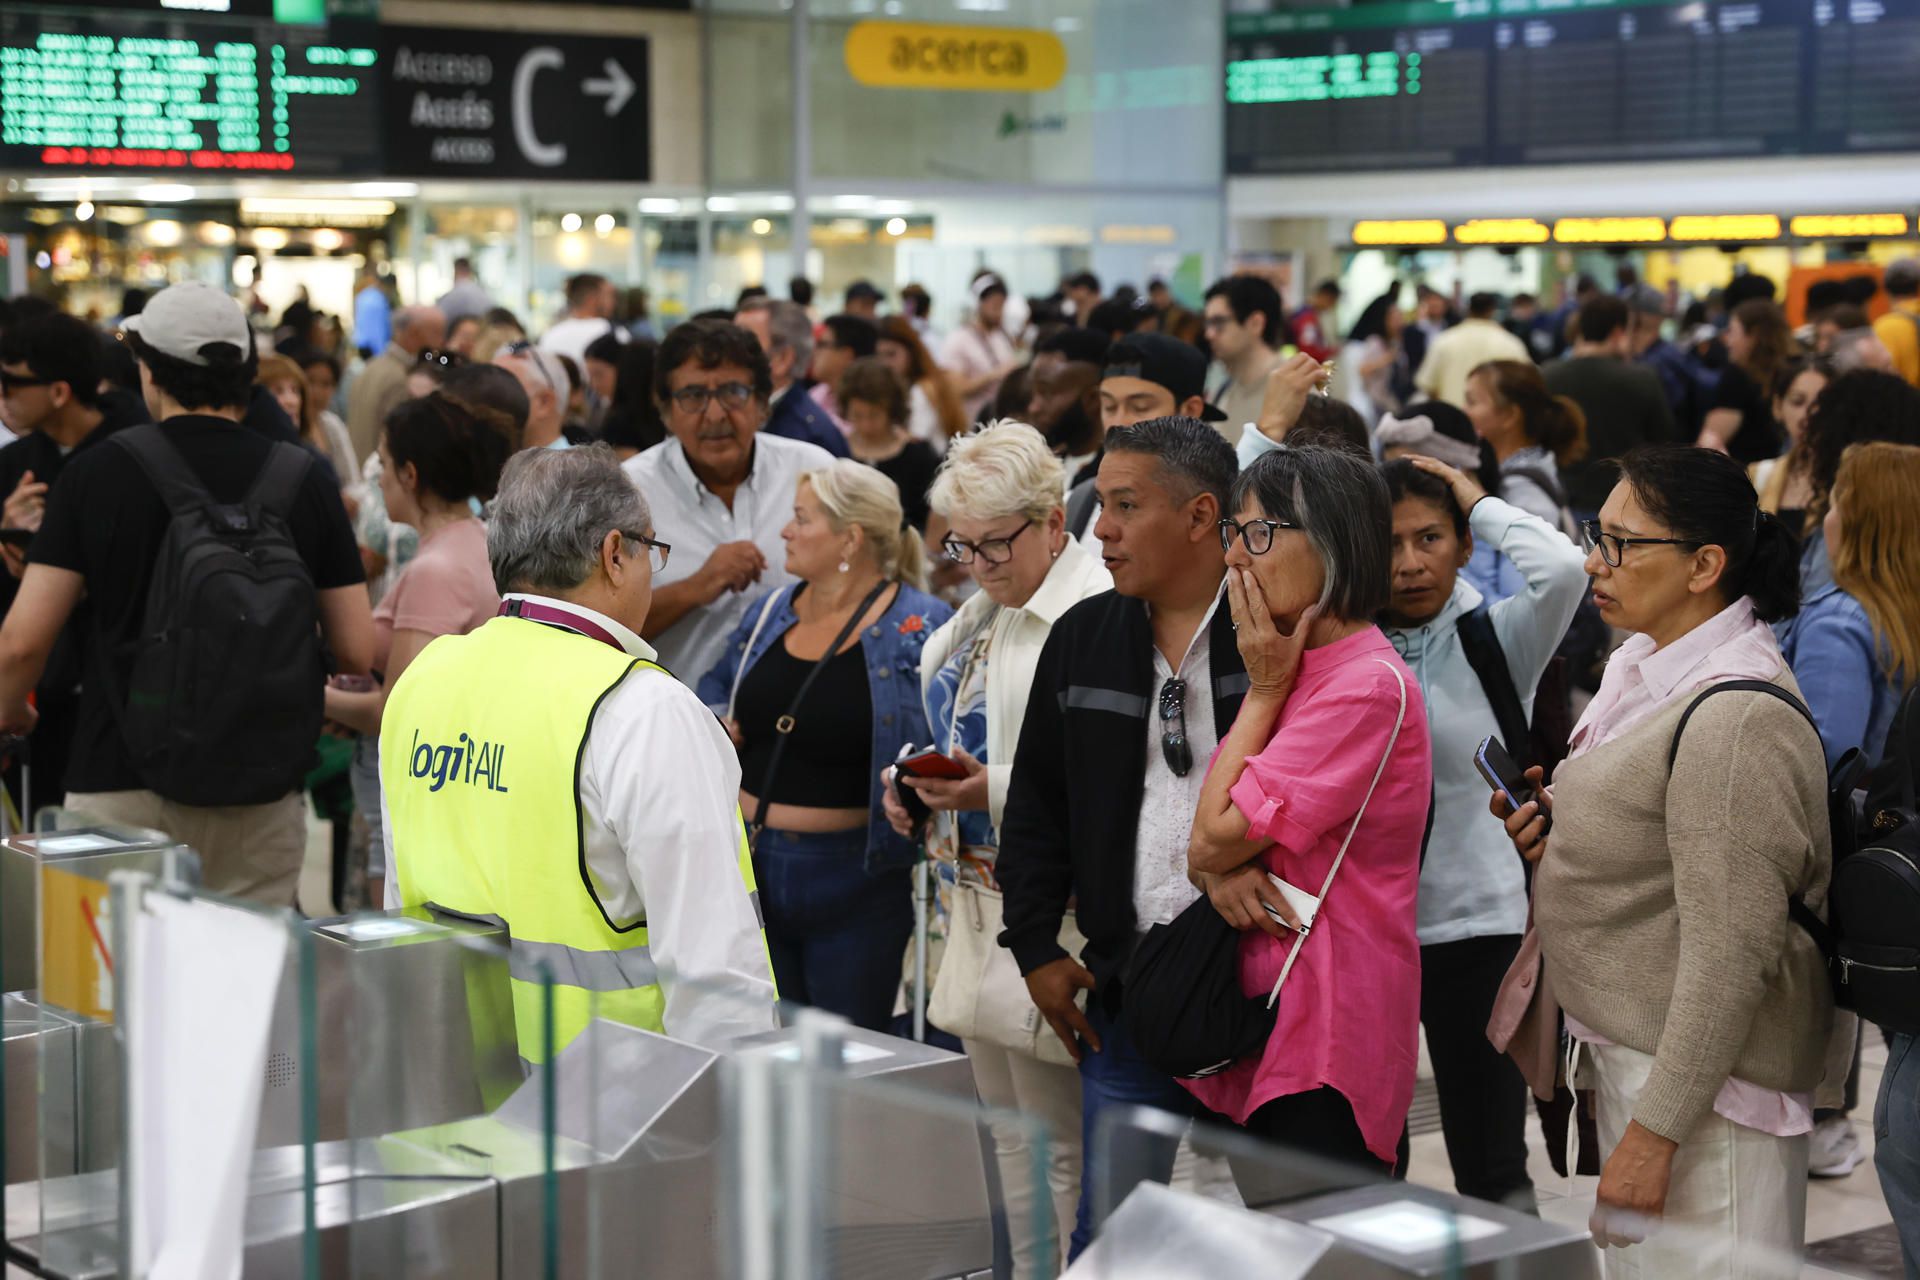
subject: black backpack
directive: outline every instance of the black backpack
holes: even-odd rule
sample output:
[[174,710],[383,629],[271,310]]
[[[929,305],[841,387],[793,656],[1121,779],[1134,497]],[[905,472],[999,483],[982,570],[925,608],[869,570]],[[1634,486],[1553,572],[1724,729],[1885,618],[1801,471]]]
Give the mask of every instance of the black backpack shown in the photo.
[[197,807],[271,802],[302,786],[322,728],[323,688],[327,673],[313,579],[290,534],[289,516],[311,462],[306,450],[276,442],[245,500],[234,505],[216,502],[159,425],[148,424],[116,433],[109,442],[132,453],[172,515],[154,561],[139,638],[122,656],[130,674],[116,701],[122,733],[140,779],[163,798]]
[[[1797,895],[1789,900],[1789,917],[1812,937],[1826,961],[1837,1004],[1890,1031],[1920,1034],[1920,819],[1916,818],[1914,772],[1920,761],[1920,706],[1910,689],[1889,733],[1884,761],[1870,793],[1859,790],[1867,770],[1859,749],[1850,749],[1829,771],[1828,816],[1833,845],[1833,868],[1828,897],[1828,921],[1822,922]],[[1788,703],[1814,724],[1811,712],[1798,698],[1768,681],[1732,680],[1702,690],[1683,713],[1671,744],[1668,765],[1671,770],[1687,720],[1705,699],[1721,692],[1742,690],[1766,694]]]
[[[1566,661],[1568,681],[1590,692],[1597,692],[1601,673],[1613,646],[1611,629],[1601,616],[1589,592],[1585,593],[1556,652]],[[1541,468],[1521,466],[1502,472],[1506,478],[1522,478],[1539,486],[1559,508],[1560,516],[1557,527],[1577,547],[1582,545],[1582,534],[1571,514],[1564,491],[1551,474]]]

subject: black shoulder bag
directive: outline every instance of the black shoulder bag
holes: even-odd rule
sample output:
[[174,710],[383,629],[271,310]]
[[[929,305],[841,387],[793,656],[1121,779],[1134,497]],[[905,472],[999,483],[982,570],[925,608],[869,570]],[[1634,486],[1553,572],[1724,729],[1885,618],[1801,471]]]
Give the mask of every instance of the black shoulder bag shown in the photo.
[[794,694],[785,713],[776,720],[774,726],[776,737],[760,786],[756,811],[748,831],[750,849],[755,848],[771,805],[771,791],[793,730],[796,726],[796,715],[812,685],[823,670],[839,653],[846,641],[860,625],[866,614],[892,583],[882,580],[858,605],[822,656],[809,671]]

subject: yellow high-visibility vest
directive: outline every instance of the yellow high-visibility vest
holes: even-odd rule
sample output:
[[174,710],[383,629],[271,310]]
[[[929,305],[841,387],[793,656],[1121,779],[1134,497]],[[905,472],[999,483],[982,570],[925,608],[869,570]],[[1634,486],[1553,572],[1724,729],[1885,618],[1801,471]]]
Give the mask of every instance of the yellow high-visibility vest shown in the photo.
[[[436,638],[413,661],[388,695],[382,718],[380,767],[401,902],[504,923],[510,935],[509,967],[520,1056],[540,1064],[571,1041],[596,1015],[654,1031],[662,1030],[664,995],[648,946],[647,921],[614,919],[601,903],[586,862],[578,770],[593,719],[606,696],[627,679],[673,679],[662,667],[593,639],[519,617],[496,617],[468,635]],[[736,854],[745,894],[756,891],[743,825]],[[546,1040],[545,984],[552,986],[552,1041]]]

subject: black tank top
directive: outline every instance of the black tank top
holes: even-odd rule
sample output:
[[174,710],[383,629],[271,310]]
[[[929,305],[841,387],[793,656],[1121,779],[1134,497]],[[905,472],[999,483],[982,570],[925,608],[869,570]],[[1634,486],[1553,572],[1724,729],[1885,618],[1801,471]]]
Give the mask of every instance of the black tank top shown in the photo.
[[773,643],[743,677],[734,708],[744,741],[740,751],[743,789],[773,803],[819,808],[866,808],[870,802],[872,763],[872,705],[862,649],[858,644],[834,657],[815,680],[795,713],[795,723],[770,796],[759,796],[776,738],[775,722],[791,707],[793,696],[816,662],[791,656],[783,639]]

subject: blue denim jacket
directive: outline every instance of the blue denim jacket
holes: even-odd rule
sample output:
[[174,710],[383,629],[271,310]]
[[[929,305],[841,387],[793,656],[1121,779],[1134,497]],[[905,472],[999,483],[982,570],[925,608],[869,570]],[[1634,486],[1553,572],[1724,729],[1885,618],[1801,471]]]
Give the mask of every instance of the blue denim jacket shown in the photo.
[[1829,585],[1808,596],[1797,615],[1776,627],[1784,655],[1820,730],[1829,768],[1850,748],[1859,747],[1871,766],[1879,762],[1903,691],[1892,682],[1886,669],[1887,656],[1862,605],[1841,588]]
[[[874,716],[870,776],[870,816],[865,865],[869,872],[910,865],[916,856],[914,843],[894,833],[883,812],[881,772],[894,761],[902,744],[928,745],[932,738],[921,697],[920,658],[926,640],[954,611],[945,603],[903,583],[887,613],[860,635]],[[738,673],[750,667],[797,622],[792,599],[803,584],[795,584],[764,595],[749,604],[717,663],[699,680],[696,693],[715,713],[724,715]],[[748,644],[765,608],[771,610],[749,653]]]

